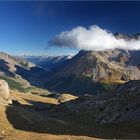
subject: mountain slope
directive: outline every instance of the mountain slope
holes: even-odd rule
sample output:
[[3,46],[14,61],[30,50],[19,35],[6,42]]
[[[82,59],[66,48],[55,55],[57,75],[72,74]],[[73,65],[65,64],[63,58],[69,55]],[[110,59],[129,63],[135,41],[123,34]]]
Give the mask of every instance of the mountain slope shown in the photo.
[[[72,118],[73,117],[78,118],[77,122],[78,121],[82,122],[83,120],[89,122],[89,121],[93,121],[101,124],[122,122],[125,121],[140,121],[139,114],[140,116],[140,97],[139,99],[140,93],[140,81],[134,80],[135,81],[130,81],[124,84],[119,87],[114,91],[111,93],[105,93],[98,95],[93,96],[91,95],[85,95],[81,96],[73,101],[70,101],[66,103],[59,105],[55,108],[51,110],[52,115],[55,116],[62,118],[65,117],[66,119],[71,118],[70,114],[73,114]],[[83,118],[79,120],[79,117]]]
[[46,73],[46,70],[43,69],[28,61],[21,59],[22,58],[12,56],[2,52],[0,52],[0,75],[2,78],[5,77],[16,79],[19,83],[24,84],[27,86],[32,85],[40,86],[42,84],[38,83],[41,81],[40,77],[41,75]]
[[[85,95],[78,98],[78,99],[61,104],[48,111],[47,114],[49,113],[52,117],[73,123],[79,123],[81,126],[84,125],[87,127],[90,127],[96,131],[93,132],[102,132],[103,135],[106,134],[110,135],[110,137],[114,135],[115,138],[138,138],[140,137],[139,133],[140,127],[140,117],[139,119],[140,111],[140,81],[130,81],[119,87],[114,91],[111,93],[107,94],[95,95],[97,96]],[[109,133],[108,131],[109,128]]]
[[[140,70],[139,66],[140,64],[138,60],[140,60],[140,51],[131,51],[123,50],[115,49],[117,50],[99,51],[81,51],[75,56],[71,59],[66,61],[66,63],[61,65],[55,69],[50,72],[47,77],[46,83],[43,85],[47,87],[47,88],[51,90],[55,90],[61,92],[65,92],[76,93],[81,92],[80,88],[81,90],[82,88],[82,93],[88,93],[92,94],[95,92],[101,91],[102,87],[104,89],[102,82],[109,83],[117,83],[118,81],[123,82],[135,79],[140,79]],[[97,87],[97,90],[94,89]],[[98,89],[99,86],[99,91]]]

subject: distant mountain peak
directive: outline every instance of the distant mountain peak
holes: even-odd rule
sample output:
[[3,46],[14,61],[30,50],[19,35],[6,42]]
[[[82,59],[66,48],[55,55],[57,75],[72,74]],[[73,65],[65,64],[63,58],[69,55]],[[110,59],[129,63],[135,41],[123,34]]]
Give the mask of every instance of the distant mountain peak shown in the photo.
[[59,65],[63,63],[67,60],[71,59],[74,57],[71,55],[62,55],[58,56],[24,56],[23,58],[39,66],[40,66],[45,69],[49,70],[59,66]]
[[130,35],[122,33],[115,33],[114,36],[118,39],[132,40],[139,40],[140,38],[140,33],[138,33]]

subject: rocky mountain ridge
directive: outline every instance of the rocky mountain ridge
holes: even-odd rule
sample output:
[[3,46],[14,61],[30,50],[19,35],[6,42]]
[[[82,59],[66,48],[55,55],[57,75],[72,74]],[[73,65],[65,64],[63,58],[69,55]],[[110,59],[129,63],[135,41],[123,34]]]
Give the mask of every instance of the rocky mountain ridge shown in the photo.
[[[32,63],[17,57],[14,57],[4,53],[0,53],[0,67],[1,71],[0,72],[1,76],[8,76],[15,78],[22,83],[24,83],[27,85],[33,85],[49,89],[49,90],[62,93],[81,94],[95,94],[103,91],[107,91],[109,87],[116,87],[118,83],[125,82],[131,80],[140,80],[140,62],[139,64],[140,56],[140,50],[126,50],[114,49],[116,50],[98,51],[86,51],[82,50],[76,55],[72,59],[67,59],[62,63],[58,65],[50,71],[46,71],[46,70]],[[111,84],[115,82],[115,86]]]
[[128,41],[129,40],[140,40],[140,33],[136,33],[131,35],[120,33],[115,33],[114,36],[118,39],[124,39]]
[[[48,89],[52,90],[56,90],[66,92],[72,92],[74,88],[75,89],[79,89],[81,83],[83,80],[83,84],[82,88],[84,88],[84,83],[87,88],[82,89],[86,91],[83,93],[92,93],[95,91],[91,89],[92,86],[93,88],[96,83],[105,82],[106,82],[110,83],[119,81],[121,82],[125,82],[131,80],[136,80],[140,79],[140,67],[139,69],[140,63],[139,64],[140,56],[140,50],[126,50],[114,49],[116,50],[98,51],[85,51],[83,50],[81,51],[71,59],[66,61],[66,63],[61,65],[55,69],[50,72],[47,77],[46,82],[45,84]],[[87,85],[88,81],[90,83]]]

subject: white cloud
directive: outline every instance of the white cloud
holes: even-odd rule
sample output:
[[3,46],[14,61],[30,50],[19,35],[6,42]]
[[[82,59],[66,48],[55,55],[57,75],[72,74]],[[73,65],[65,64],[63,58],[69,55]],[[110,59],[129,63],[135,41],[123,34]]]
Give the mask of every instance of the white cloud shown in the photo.
[[88,29],[84,27],[80,26],[77,27],[72,29],[73,30],[67,31],[61,32],[61,33],[57,35],[51,40],[50,39],[49,45],[52,46],[65,47],[81,49],[88,50],[100,51],[110,49],[120,48],[121,49],[128,49],[135,50],[140,49],[140,41],[138,40],[133,40],[127,41],[123,39],[116,39],[112,33],[104,29],[103,29],[96,25],[93,25],[88,28]]

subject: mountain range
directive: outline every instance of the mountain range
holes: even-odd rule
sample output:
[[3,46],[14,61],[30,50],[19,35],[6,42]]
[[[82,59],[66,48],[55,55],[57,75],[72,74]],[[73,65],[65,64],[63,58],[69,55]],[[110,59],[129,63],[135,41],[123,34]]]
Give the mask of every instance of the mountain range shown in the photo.
[[110,84],[121,83],[126,82],[130,80],[136,80],[140,79],[140,62],[139,64],[140,56],[140,51],[130,50],[126,50],[114,49],[116,50],[100,51],[86,51],[82,50],[70,60],[66,60],[63,64],[49,72],[48,73],[45,84],[47,88],[51,90],[55,90],[59,92],[81,93],[88,93],[93,94],[105,89],[104,84],[108,84],[105,86],[110,86]]
[[[41,86],[55,92],[62,92],[60,93],[66,92],[74,94],[87,94],[85,93],[91,94],[95,94],[99,92],[104,92],[109,90],[107,89],[113,89],[118,85],[122,83],[126,82],[130,80],[136,80],[140,79],[140,62],[139,64],[140,56],[140,50],[128,50],[114,49],[116,50],[96,51],[87,51],[83,50],[79,51],[79,53],[74,56],[49,56],[51,57],[45,56],[23,56],[21,57],[35,64],[36,66],[46,70],[48,71],[38,76],[41,78]],[[117,33],[113,35],[118,39],[131,40],[139,40],[140,36],[140,34],[139,33],[132,35],[128,35],[120,33]]]
[[[82,94],[95,94],[103,92],[108,92],[108,90],[112,90],[121,84],[130,80],[140,80],[140,62],[139,64],[140,56],[140,50],[128,50],[114,49],[116,50],[98,51],[88,51],[82,50],[76,55],[72,57],[68,56],[56,57],[26,57],[26,59],[30,59],[30,61],[22,59],[24,58],[11,56],[5,53],[0,52],[0,61],[1,76],[5,76],[4,75],[12,77],[23,83],[30,84],[34,86],[42,87],[54,92],[65,93],[69,93],[77,95]],[[34,61],[36,61],[36,64],[32,63]]]
[[[38,139],[36,140],[45,139],[72,139],[76,140],[83,139],[90,140],[98,138],[105,139],[123,138],[127,139],[140,138],[139,130],[140,130],[140,102],[139,98],[140,92],[140,50],[130,50],[114,49],[116,50],[96,51],[88,51],[82,50],[74,56],[43,57],[25,56],[12,56],[6,53],[0,52],[0,113],[2,114],[0,117],[0,138],[7,140],[14,139],[18,139],[22,136],[26,139]],[[139,39],[139,34],[132,36],[117,33],[119,34],[115,34],[116,38],[121,38],[128,40]]]
[[60,65],[64,63],[62,62],[66,62],[64,61],[72,58],[72,56],[71,55],[63,56],[29,56],[23,55],[25,56],[19,56],[26,60],[31,62],[32,63],[33,63],[47,70],[50,70],[54,68],[59,66]]

